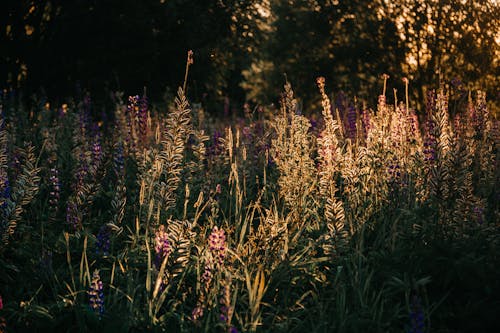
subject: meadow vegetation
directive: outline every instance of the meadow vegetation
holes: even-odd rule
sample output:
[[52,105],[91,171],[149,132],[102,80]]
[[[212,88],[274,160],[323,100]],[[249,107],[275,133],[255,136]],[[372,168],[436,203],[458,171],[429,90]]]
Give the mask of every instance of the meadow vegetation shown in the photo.
[[127,97],[115,92],[110,120],[92,118],[94,105],[89,95],[77,96],[69,103],[58,106],[40,97],[27,105],[11,90],[3,90],[0,100],[0,332],[381,332],[492,332],[499,328],[500,298],[499,260],[500,248],[500,217],[499,123],[481,91],[465,92],[465,103],[451,105],[449,85],[428,91],[423,110],[415,110],[408,98],[409,81],[404,81],[405,93],[390,104],[384,75],[382,93],[373,107],[330,91],[324,78],[317,79],[320,112],[305,112],[296,99],[290,82],[285,82],[280,107],[244,107],[244,115],[234,121],[215,118],[187,97],[183,86],[168,106],[152,106],[145,95]]

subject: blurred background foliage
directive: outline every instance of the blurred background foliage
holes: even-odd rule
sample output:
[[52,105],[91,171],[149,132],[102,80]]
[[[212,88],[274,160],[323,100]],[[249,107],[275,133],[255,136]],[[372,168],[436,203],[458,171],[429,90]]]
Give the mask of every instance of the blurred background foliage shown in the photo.
[[74,95],[76,89],[90,91],[97,99],[110,91],[121,90],[131,94],[139,92],[147,86],[150,98],[158,99],[182,83],[186,50],[192,49],[195,53],[195,62],[188,88],[190,98],[205,103],[210,112],[218,111],[223,103],[237,109],[246,101],[265,103],[277,102],[285,73],[304,102],[310,103],[319,98],[315,85],[315,78],[320,75],[325,76],[335,92],[344,91],[361,99],[375,98],[381,91],[380,74],[386,73],[392,76],[393,87],[403,91],[403,75],[411,80],[412,94],[420,101],[429,83],[450,82],[463,92],[473,89],[485,89],[490,100],[499,100],[500,6],[496,0],[424,0],[420,1],[404,0],[212,0],[208,1],[176,0],[72,0],[3,0],[0,15],[0,82],[3,87],[21,88],[29,94],[43,90],[50,98]]

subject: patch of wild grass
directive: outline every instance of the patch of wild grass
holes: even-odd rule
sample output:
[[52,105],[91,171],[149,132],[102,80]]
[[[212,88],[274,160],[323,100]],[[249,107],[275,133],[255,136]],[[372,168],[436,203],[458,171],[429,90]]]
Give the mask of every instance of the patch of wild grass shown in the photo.
[[114,94],[114,119],[101,124],[90,117],[93,105],[89,96],[58,107],[41,100],[28,109],[11,91],[3,91],[0,102],[0,319],[0,332],[66,331],[299,332],[465,332],[494,331],[498,326],[495,315],[500,312],[498,272],[499,257],[499,124],[488,109],[483,92],[472,93],[466,108],[450,115],[446,89],[429,91],[425,110],[413,110],[407,98],[390,106],[386,101],[385,87],[388,77],[384,75],[384,90],[374,110],[355,103],[332,107],[324,78],[317,79],[323,108],[314,122],[299,112],[291,84],[287,82],[280,109],[246,113],[245,118],[223,128],[198,105],[191,105],[182,87],[168,110],[152,108],[145,94],[124,99],[123,94]]

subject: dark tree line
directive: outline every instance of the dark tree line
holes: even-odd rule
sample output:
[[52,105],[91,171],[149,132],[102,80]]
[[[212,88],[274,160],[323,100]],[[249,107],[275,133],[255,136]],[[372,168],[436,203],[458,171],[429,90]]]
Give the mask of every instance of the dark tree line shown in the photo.
[[4,87],[21,87],[31,93],[42,87],[51,96],[73,95],[76,84],[95,93],[119,89],[132,93],[141,91],[145,85],[151,95],[158,98],[169,88],[174,91],[183,79],[186,51],[192,49],[196,53],[189,86],[191,97],[200,100],[222,101],[226,95],[240,104],[244,99],[268,102],[275,100],[286,75],[305,99],[315,99],[315,76],[326,76],[332,90],[344,90],[360,97],[375,96],[380,90],[379,77],[383,72],[393,76],[395,88],[402,86],[401,77],[408,76],[415,87],[414,94],[421,98],[427,85],[436,84],[441,79],[466,82],[467,87],[487,90],[490,98],[497,98],[500,50],[498,33],[500,10],[495,1],[449,0],[402,1],[370,0],[213,0],[209,1],[171,0],[136,1],[132,0],[4,0],[0,17],[0,81]]

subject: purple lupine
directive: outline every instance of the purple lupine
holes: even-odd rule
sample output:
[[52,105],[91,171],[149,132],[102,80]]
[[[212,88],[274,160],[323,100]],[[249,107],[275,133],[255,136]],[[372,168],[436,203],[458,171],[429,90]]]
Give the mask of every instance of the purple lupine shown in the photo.
[[[233,310],[231,306],[231,300],[230,289],[227,283],[228,281],[226,281],[226,285],[222,286],[221,297],[219,301],[220,305],[220,314],[219,318],[222,323],[231,331],[234,327],[231,326],[231,319]],[[229,284],[230,284],[230,280],[229,279]]]
[[219,265],[223,264],[226,254],[227,249],[226,244],[226,240],[225,231],[215,226],[212,231],[209,237],[209,249],[213,257]]
[[484,210],[483,208],[479,206],[475,206],[473,209],[474,217],[477,222],[481,225],[484,223]]
[[53,211],[57,211],[58,206],[60,197],[60,181],[58,175],[58,171],[55,167],[50,169],[49,186],[49,201],[50,209]]
[[409,333],[423,333],[425,329],[425,325],[424,321],[425,319],[423,310],[421,305],[421,301],[419,297],[415,295],[412,299],[410,306],[410,328],[408,332]]
[[81,223],[81,219],[79,214],[78,207],[76,203],[72,201],[69,201],[68,204],[66,212],[66,221],[67,225],[71,227],[73,230],[77,230],[79,227]]
[[437,157],[436,156],[437,140],[434,134],[436,125],[434,121],[430,119],[428,119],[426,123],[426,131],[424,141],[424,151],[423,149],[424,157],[424,161],[425,161],[432,165]]
[[467,107],[467,113],[469,125],[470,125],[475,132],[478,126],[478,121],[477,112],[475,107],[471,99],[469,99]]
[[163,225],[160,225],[158,229],[155,234],[155,249],[156,259],[155,263],[157,268],[159,269],[165,257],[167,257],[171,252],[172,248],[169,240],[168,239],[168,235]]
[[398,184],[401,177],[401,172],[399,162],[397,158],[395,157],[393,157],[388,167],[389,180],[394,183]]
[[201,280],[205,289],[208,290],[213,277],[213,271],[211,267],[211,265],[207,264],[206,266],[205,264],[204,272],[201,277]]
[[312,119],[309,119],[310,124],[310,128],[309,130],[314,133],[317,129],[318,127],[318,121],[316,119],[310,118]]
[[206,152],[206,156],[208,157],[212,157],[219,156],[224,150],[224,148],[220,140],[223,136],[222,133],[216,130],[213,135],[212,138],[212,144],[207,148]]
[[124,158],[124,150],[123,143],[120,141],[117,145],[115,149],[113,162],[114,170],[117,176],[119,177],[123,175],[124,173],[124,163],[125,165]]
[[73,188],[74,192],[78,193],[82,188],[85,184],[85,181],[86,177],[89,173],[89,169],[85,160],[84,154],[80,154],[79,163],[80,161],[80,165],[77,169],[76,172],[76,181],[73,185]]
[[147,136],[147,125],[148,111],[149,103],[148,98],[146,94],[146,92],[145,91],[143,95],[138,101],[138,107],[136,115],[136,119],[139,129],[139,133],[143,144]]
[[104,257],[105,256],[109,255],[109,252],[111,244],[110,235],[111,237],[111,231],[109,227],[110,226],[104,225],[102,226],[101,226],[98,233],[96,237],[97,241],[96,242],[96,252],[99,256],[101,253]]
[[104,312],[104,301],[103,284],[100,278],[99,271],[95,270],[93,273],[91,284],[88,292],[89,296],[89,304],[91,309],[100,317]]
[[92,152],[93,160],[95,165],[99,165],[102,159],[102,147],[100,142],[101,141],[96,139],[96,140],[93,144],[92,148]]
[[418,117],[415,112],[414,110],[410,110],[410,112],[408,116],[408,121],[410,129],[410,134],[407,139],[407,140],[411,141],[413,137],[414,138],[420,138],[419,125]]
[[205,265],[204,272],[200,278],[202,285],[201,294],[197,302],[196,307],[192,311],[191,316],[191,320],[196,323],[204,314],[204,310],[205,306],[204,302],[205,298],[205,294],[208,293],[213,276],[211,265],[210,261]]
[[426,96],[426,108],[427,114],[431,114],[431,112],[435,109],[436,103],[436,96],[435,91],[431,90],[428,90]]
[[223,263],[224,261],[227,249],[226,242],[226,238],[224,230],[214,226],[208,240],[209,251],[209,255],[205,263],[204,271],[201,277],[202,288],[201,295],[197,303],[197,305],[192,312],[191,319],[195,322],[203,316],[205,295],[208,293],[214,275]]
[[356,139],[357,127],[356,123],[357,119],[357,113],[355,107],[351,105],[351,106],[348,107],[346,117],[347,118],[346,125],[346,132],[348,137],[352,140]]

